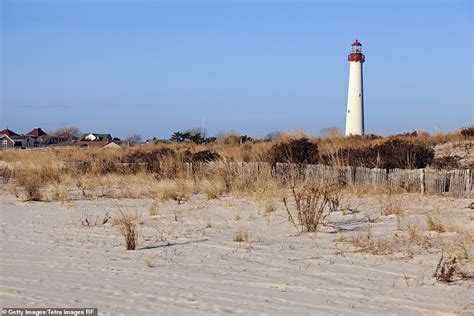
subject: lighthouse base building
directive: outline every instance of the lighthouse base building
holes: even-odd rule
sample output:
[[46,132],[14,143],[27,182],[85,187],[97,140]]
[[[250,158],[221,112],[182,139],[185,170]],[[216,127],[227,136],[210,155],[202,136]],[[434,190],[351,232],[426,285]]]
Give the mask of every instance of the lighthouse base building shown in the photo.
[[348,56],[349,66],[349,74],[348,97],[347,104],[346,123],[345,136],[358,135],[364,135],[364,106],[363,83],[363,64],[365,61],[365,57],[362,53],[362,44],[357,40],[352,44],[352,48],[351,52]]

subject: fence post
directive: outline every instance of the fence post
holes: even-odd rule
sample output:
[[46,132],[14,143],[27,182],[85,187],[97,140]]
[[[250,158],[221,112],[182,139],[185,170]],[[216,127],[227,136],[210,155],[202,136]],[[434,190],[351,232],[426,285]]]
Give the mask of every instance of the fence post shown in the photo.
[[468,169],[466,171],[466,182],[465,180],[466,186],[466,197],[469,198],[471,194],[471,171],[472,170]]
[[420,169],[420,178],[421,194],[423,195],[425,192],[425,171],[424,169]]

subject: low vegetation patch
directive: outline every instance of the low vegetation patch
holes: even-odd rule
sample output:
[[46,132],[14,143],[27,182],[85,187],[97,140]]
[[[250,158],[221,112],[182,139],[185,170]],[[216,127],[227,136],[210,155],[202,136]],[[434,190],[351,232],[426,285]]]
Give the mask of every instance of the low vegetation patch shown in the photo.
[[248,232],[241,230],[239,230],[235,232],[233,239],[234,242],[240,242],[238,243],[244,242],[249,243],[249,236]]
[[444,283],[449,283],[457,281],[464,279],[470,279],[474,278],[474,276],[470,273],[464,272],[460,262],[456,256],[448,257],[445,258],[443,253],[434,272],[433,277],[438,281]]
[[26,200],[31,201],[41,201],[43,198],[43,192],[45,188],[48,183],[53,182],[60,183],[60,177],[56,170],[52,168],[22,168],[20,169],[16,169],[14,173],[14,177],[17,185],[22,187],[24,191]]
[[148,209],[150,217],[151,216],[155,216],[159,214],[159,201],[158,201],[155,199],[153,199]]
[[138,238],[138,234],[137,225],[139,221],[138,215],[125,212],[123,210],[119,210],[119,216],[114,219],[115,224],[118,225],[119,231],[124,239],[126,250],[136,250]]
[[387,197],[384,196],[382,201],[381,210],[381,215],[384,216],[394,215],[396,216],[397,224],[397,230],[401,230],[401,221],[404,216],[405,213],[402,208],[400,199],[396,198],[390,193]]
[[474,137],[474,124],[473,126],[465,127],[461,129],[460,133],[463,137],[467,138]]
[[394,243],[386,237],[379,238],[375,238],[372,231],[370,224],[367,227],[367,231],[363,233],[357,235],[352,238],[352,244],[362,252],[367,252],[374,255],[386,255],[394,253]]
[[82,216],[81,225],[85,227],[89,227],[93,226],[104,225],[111,219],[111,217],[108,212],[102,217],[101,219],[99,215],[98,215],[94,218],[87,214]]
[[0,168],[0,178],[1,178],[3,183],[8,183],[13,173],[12,169],[7,166]]
[[225,189],[223,184],[218,181],[212,182],[206,181],[202,183],[203,191],[203,192],[208,200],[218,199],[219,198],[225,193]]
[[[333,198],[339,193],[340,189],[337,185],[329,183],[305,181],[300,183],[296,180],[293,180],[290,184],[290,189],[296,209],[298,223],[302,230],[302,232],[313,232],[317,231],[318,227],[325,224],[327,218],[334,209],[334,206],[331,207]],[[287,198],[286,197],[282,199],[290,219],[294,225],[296,229],[300,232],[297,224],[291,212]]]
[[426,217],[427,227],[429,231],[434,231],[439,233],[443,233],[447,231],[448,231],[448,227],[444,225],[436,218],[432,216],[428,215]]

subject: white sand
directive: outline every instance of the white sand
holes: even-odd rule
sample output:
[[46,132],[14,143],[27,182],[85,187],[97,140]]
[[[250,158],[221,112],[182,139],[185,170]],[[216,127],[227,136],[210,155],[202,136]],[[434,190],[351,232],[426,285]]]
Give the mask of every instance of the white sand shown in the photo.
[[[225,198],[209,201],[197,196],[182,205],[169,202],[160,209],[160,215],[151,218],[148,214],[149,201],[133,199],[76,201],[61,203],[24,202],[7,193],[4,188],[0,202],[1,208],[0,307],[98,307],[101,315],[214,314],[234,313],[267,315],[320,314],[350,314],[417,315],[474,314],[473,281],[464,281],[446,285],[434,281],[432,275],[440,255],[439,249],[433,248],[430,253],[421,251],[412,258],[404,258],[402,253],[378,256],[356,251],[350,242],[334,242],[342,235],[348,238],[366,229],[366,213],[378,218],[374,199],[366,198],[357,215],[334,214],[333,220],[350,231],[337,234],[330,230],[316,234],[296,235],[282,207],[269,215],[260,214],[249,198]],[[135,210],[141,214],[139,250],[126,251],[116,226],[109,223],[92,227],[81,226],[81,219],[85,213],[92,219],[99,214],[100,220],[107,211],[115,216],[118,205],[125,210]],[[472,210],[466,209],[469,200],[413,196],[410,213],[432,212],[464,223],[472,229]],[[394,217],[382,217],[371,225],[375,235],[394,233],[396,226]],[[250,234],[250,243],[233,242],[234,233],[240,229]]]

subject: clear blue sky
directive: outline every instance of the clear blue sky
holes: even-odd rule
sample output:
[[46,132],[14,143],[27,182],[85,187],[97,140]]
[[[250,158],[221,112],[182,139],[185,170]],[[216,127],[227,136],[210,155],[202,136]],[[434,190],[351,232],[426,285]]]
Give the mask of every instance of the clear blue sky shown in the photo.
[[345,121],[348,75],[347,54],[355,37],[362,42],[366,57],[364,76],[366,132],[384,134],[420,129],[432,132],[453,130],[473,123],[473,6],[471,0],[421,1],[285,1],[243,0],[239,1],[65,0],[1,0],[1,124],[23,134],[35,126],[50,129],[68,125],[77,125],[85,132],[109,132],[121,138],[137,131],[144,137],[168,137],[174,131],[201,126],[203,115],[209,135],[224,131],[236,131],[259,137],[275,130],[304,130],[317,135],[325,127],[344,128]]

